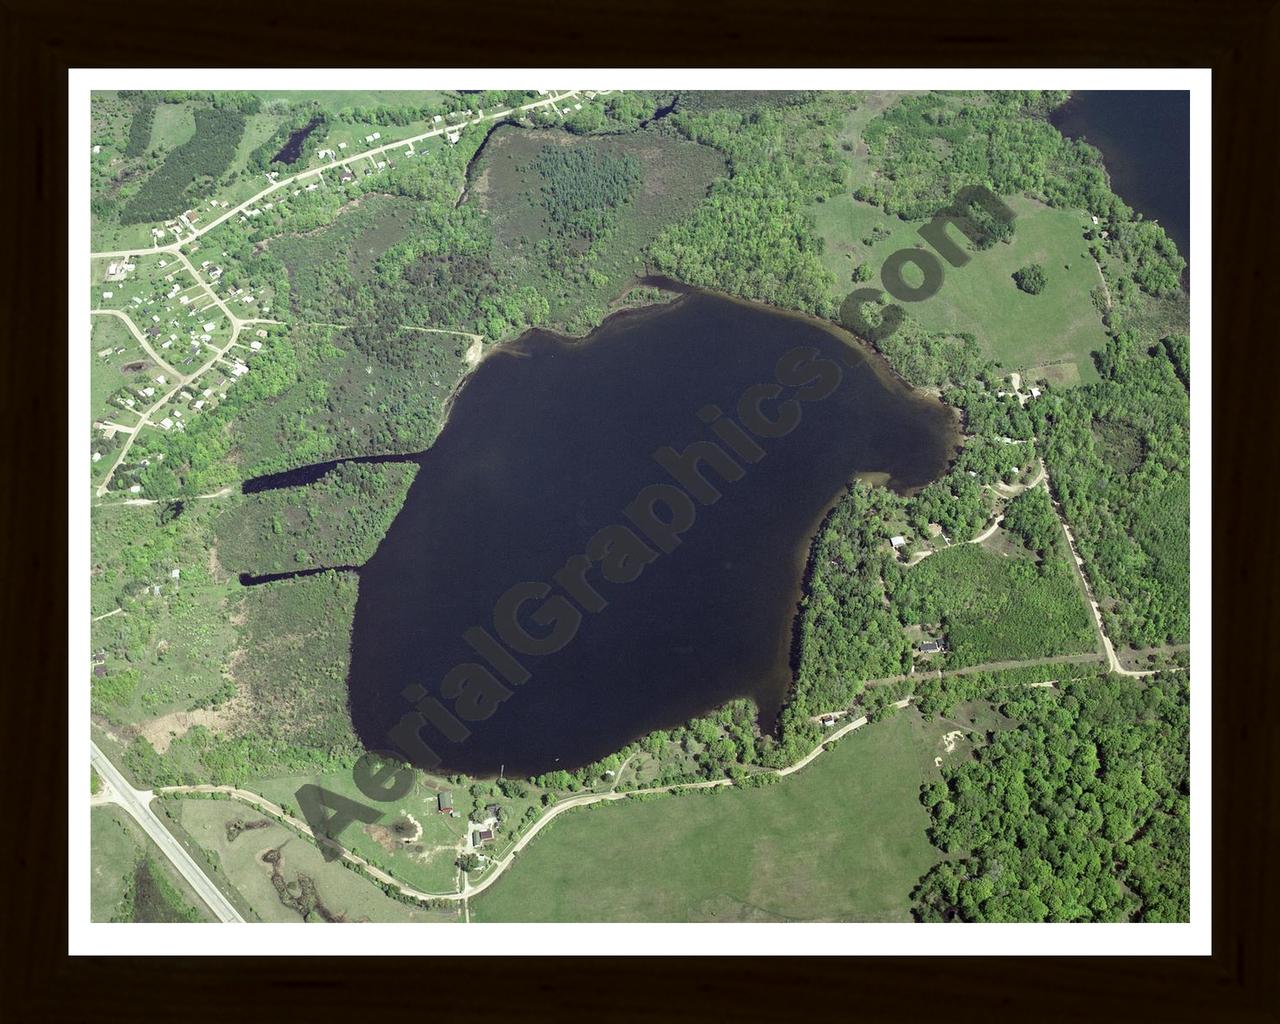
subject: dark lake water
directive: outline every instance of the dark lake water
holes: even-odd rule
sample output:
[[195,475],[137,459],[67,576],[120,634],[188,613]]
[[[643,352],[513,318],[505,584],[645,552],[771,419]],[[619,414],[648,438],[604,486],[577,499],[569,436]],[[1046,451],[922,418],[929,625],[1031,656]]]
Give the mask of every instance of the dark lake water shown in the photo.
[[1190,207],[1189,158],[1189,93],[1185,91],[1075,91],[1069,101],[1053,113],[1051,120],[1065,135],[1084,139],[1101,151],[1115,192],[1133,208],[1161,224],[1184,258],[1190,260],[1189,233]]
[[294,163],[299,157],[306,139],[317,126],[323,122],[324,118],[317,114],[303,127],[291,133],[283,146],[272,159],[272,161],[288,165]]
[[[830,506],[854,474],[885,473],[890,486],[907,492],[943,473],[959,440],[951,413],[937,401],[912,391],[837,327],[716,296],[694,292],[669,305],[614,316],[584,342],[535,331],[490,353],[459,391],[438,442],[424,454],[404,507],[360,577],[349,680],[351,713],[358,735],[370,749],[398,749],[421,765],[480,776],[534,774],[588,764],[656,728],[672,727],[741,695],[755,700],[769,729],[791,683],[791,635],[810,540]],[[666,446],[684,456],[696,441],[704,461],[665,468],[653,454]],[[528,599],[513,610],[502,607],[504,594]],[[395,732],[414,713],[417,733]],[[720,435],[706,421],[721,409]]]

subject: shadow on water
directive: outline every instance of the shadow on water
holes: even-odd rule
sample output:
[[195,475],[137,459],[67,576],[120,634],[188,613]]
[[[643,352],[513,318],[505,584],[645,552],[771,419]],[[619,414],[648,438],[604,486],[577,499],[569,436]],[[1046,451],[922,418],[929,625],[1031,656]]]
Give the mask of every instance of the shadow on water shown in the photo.
[[[823,321],[681,287],[684,295],[669,304],[616,314],[582,341],[536,330],[497,348],[469,375],[434,446],[424,453],[361,461],[417,460],[421,466],[399,515],[360,574],[349,680],[351,714],[357,733],[369,749],[399,749],[421,765],[480,776],[536,774],[595,761],[655,729],[675,726],[740,696],[756,702],[762,729],[770,730],[792,682],[793,627],[812,537],[851,477],[877,473],[894,490],[912,493],[943,474],[960,440],[952,411],[933,398],[913,391],[842,329]],[[313,481],[333,463],[248,482],[246,492]],[[512,616],[500,611],[504,597],[522,599]]]

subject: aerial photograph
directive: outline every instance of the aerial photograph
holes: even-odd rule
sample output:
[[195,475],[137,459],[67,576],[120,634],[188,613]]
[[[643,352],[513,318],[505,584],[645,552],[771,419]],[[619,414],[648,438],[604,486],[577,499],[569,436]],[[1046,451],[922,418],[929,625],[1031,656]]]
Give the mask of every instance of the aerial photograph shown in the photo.
[[915,923],[912,935],[946,923],[1189,923],[1191,912],[1191,123],[1189,91],[553,89],[309,91],[93,90],[88,105],[86,239],[71,268],[87,276],[88,316],[72,319],[72,364],[88,381],[71,419],[88,541],[87,651],[70,668],[89,718],[89,778],[74,768],[72,813],[87,821],[89,923]]

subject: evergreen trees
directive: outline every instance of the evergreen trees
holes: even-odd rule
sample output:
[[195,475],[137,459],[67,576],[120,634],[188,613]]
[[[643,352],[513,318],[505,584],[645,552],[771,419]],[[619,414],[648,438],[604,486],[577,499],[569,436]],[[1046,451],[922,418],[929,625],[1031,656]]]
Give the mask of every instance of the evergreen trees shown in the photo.
[[245,115],[233,107],[208,107],[195,110],[196,130],[191,139],[171,152],[159,169],[153,173],[120,212],[120,223],[131,224],[164,221],[180,214],[199,197],[207,193],[209,185],[223,174],[233,159],[245,126]]
[[631,197],[642,178],[640,161],[629,154],[617,155],[585,146],[547,145],[532,163],[532,168],[542,177],[542,200],[554,226],[562,235],[591,242],[604,234],[616,223],[618,209]]

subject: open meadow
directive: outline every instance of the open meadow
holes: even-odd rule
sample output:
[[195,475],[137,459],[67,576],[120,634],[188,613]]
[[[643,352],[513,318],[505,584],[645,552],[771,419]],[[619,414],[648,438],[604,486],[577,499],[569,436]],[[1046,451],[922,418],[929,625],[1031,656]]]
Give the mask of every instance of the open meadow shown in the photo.
[[[1006,370],[1022,370],[1029,380],[1044,376],[1062,385],[1088,383],[1098,379],[1091,353],[1105,348],[1106,334],[1091,292],[1103,283],[1083,236],[1090,218],[1079,211],[1052,208],[1018,195],[1007,200],[1016,215],[1013,239],[983,251],[971,251],[969,264],[957,268],[944,264],[943,285],[936,296],[904,307],[929,332],[974,334],[983,353]],[[879,287],[879,272],[887,257],[897,250],[925,245],[917,231],[924,221],[907,221],[845,194],[812,206],[819,233],[824,241],[823,264],[835,277],[833,295],[840,300],[858,285],[851,279],[854,269],[864,263],[874,274],[867,287]],[[1019,290],[1012,277],[1015,271],[1034,262],[1044,266],[1047,282],[1043,292],[1035,296]]]
[[98,922],[134,922],[167,923],[213,921],[212,915],[183,879],[126,812],[116,806],[104,805],[91,808],[90,815],[91,884],[91,920]]
[[224,876],[262,921],[296,923],[303,921],[378,921],[387,922],[456,920],[455,909],[436,910],[409,905],[389,897],[375,884],[338,861],[326,862],[314,844],[249,807],[231,800],[184,799],[176,801],[182,827],[198,844],[213,854]]
[[925,723],[913,709],[854,732],[803,770],[770,786],[644,798],[574,811],[551,825],[519,857],[506,876],[471,902],[472,921],[906,921],[912,886],[939,857],[925,835],[928,816],[918,797],[921,784],[938,777],[933,758],[944,754],[943,734],[950,727],[940,721]]

